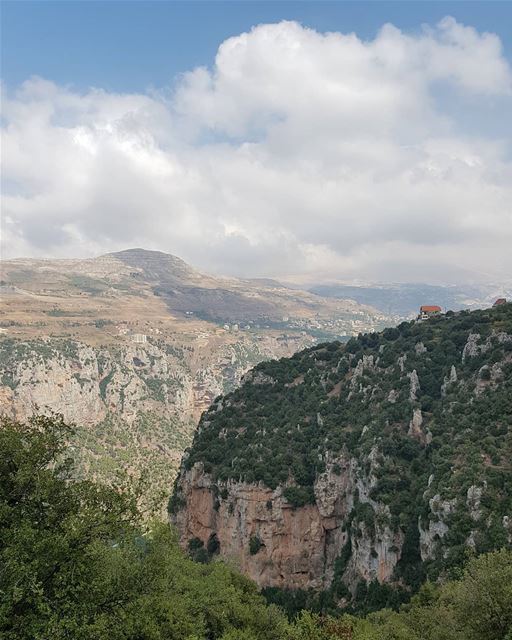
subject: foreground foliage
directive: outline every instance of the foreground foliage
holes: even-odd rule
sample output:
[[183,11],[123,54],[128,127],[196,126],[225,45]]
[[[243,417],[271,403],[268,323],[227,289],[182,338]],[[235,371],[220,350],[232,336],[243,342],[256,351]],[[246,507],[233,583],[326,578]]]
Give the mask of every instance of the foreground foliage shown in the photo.
[[450,582],[439,588],[427,582],[413,599],[398,612],[383,610],[371,614],[364,619],[359,619],[348,616],[336,619],[303,612],[292,631],[292,637],[297,640],[512,640],[512,552],[501,550],[471,560],[459,580]]
[[66,455],[70,429],[58,418],[37,417],[26,424],[4,420],[0,430],[0,638],[7,640],[107,640],[512,640],[512,553],[503,549],[471,560],[460,579],[439,587],[427,583],[399,613],[384,609],[363,619],[347,616],[337,618],[304,612],[290,623],[277,607],[267,605],[254,584],[220,561],[204,564],[194,562],[181,551],[173,532],[161,522],[144,529],[137,511],[137,494],[129,487],[106,487],[74,478],[73,463]]
[[60,419],[38,417],[26,425],[8,421],[0,429],[0,544],[0,636],[6,640],[57,640],[61,638],[96,640],[138,639],[165,640],[231,639],[233,631],[243,629],[249,637],[263,640],[281,637],[286,625],[284,617],[274,608],[266,606],[255,585],[222,563],[206,565],[196,564],[182,553],[171,530],[165,524],[156,524],[148,531],[140,526],[136,506],[137,496],[126,487],[109,488],[86,481],[73,481],[73,465],[65,456],[65,443],[71,431]]

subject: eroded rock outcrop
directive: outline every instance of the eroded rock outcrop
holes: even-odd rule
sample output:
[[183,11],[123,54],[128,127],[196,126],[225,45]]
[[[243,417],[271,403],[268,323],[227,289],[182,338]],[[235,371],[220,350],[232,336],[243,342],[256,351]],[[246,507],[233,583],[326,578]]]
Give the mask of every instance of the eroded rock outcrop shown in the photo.
[[[250,485],[243,483],[230,483],[221,490],[228,492],[225,499],[216,499],[211,479],[198,466],[187,472],[182,484],[182,491],[189,508],[176,516],[176,524],[187,540],[197,538],[207,545],[211,536],[216,535],[223,557],[234,561],[244,573],[260,584],[291,588],[322,587],[325,562],[325,551],[326,539],[334,522],[332,518],[321,516],[316,506],[308,505],[299,509],[293,509],[283,496],[281,488],[274,490],[261,486]],[[260,546],[258,553],[250,554],[250,539],[258,539]]]
[[[353,590],[360,580],[386,582],[392,579],[394,569],[400,557],[403,536],[389,528],[389,508],[369,498],[373,479],[365,475],[355,459],[343,455],[328,462],[326,471],[318,476],[314,486],[314,503],[295,507],[286,497],[286,487],[280,486],[273,490],[265,486],[238,482],[215,483],[199,463],[181,475],[177,497],[177,508],[172,518],[185,544],[192,540],[199,540],[206,547],[214,535],[218,542],[222,556],[234,561],[242,571],[260,585],[291,589],[327,589],[333,581],[336,560],[344,546],[352,540],[352,554],[344,569],[344,578]],[[366,519],[350,518],[357,503],[366,514]],[[258,551],[251,553],[251,540],[258,540]],[[374,514],[370,523],[367,514]],[[186,510],[179,507],[186,504]]]

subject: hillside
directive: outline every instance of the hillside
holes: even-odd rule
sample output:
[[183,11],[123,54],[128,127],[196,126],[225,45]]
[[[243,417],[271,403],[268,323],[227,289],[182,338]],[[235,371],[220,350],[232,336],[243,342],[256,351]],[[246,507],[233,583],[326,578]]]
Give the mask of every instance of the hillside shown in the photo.
[[177,257],[159,252],[134,249],[84,260],[45,260],[23,259],[1,262],[0,357],[0,413],[22,420],[39,411],[53,410],[79,425],[75,443],[82,473],[92,478],[111,479],[121,470],[137,475],[144,469],[153,497],[164,505],[183,451],[190,441],[198,418],[216,396],[234,389],[247,369],[261,361],[289,355],[328,336],[346,336],[393,321],[370,308],[351,302],[327,300],[313,294],[289,289],[274,282],[249,281],[216,277],[198,272]]
[[[21,259],[2,261],[0,285],[3,299],[2,327],[20,333],[23,325],[30,334],[61,330],[73,328],[82,332],[99,320],[109,323],[127,319],[136,326],[140,316],[145,320],[153,316],[185,321],[204,320],[222,326],[226,323],[249,329],[273,329],[310,332],[320,337],[351,335],[358,331],[388,325],[392,320],[390,316],[354,301],[325,298],[313,293],[289,288],[275,281],[228,278],[200,273],[175,256],[157,251],[132,249],[84,260],[47,260]],[[60,322],[52,322],[52,318],[60,318]],[[116,330],[107,333],[117,336]]]
[[340,606],[370,607],[373,602],[393,604],[416,589],[427,576],[434,580],[460,565],[469,550],[480,553],[512,544],[512,304],[483,311],[451,313],[423,322],[405,322],[397,327],[351,339],[345,346],[338,342],[319,345],[280,361],[259,364],[245,378],[239,390],[218,399],[202,417],[192,446],[185,456],[169,507],[184,544],[235,559],[244,572],[279,598],[278,589],[317,590]]

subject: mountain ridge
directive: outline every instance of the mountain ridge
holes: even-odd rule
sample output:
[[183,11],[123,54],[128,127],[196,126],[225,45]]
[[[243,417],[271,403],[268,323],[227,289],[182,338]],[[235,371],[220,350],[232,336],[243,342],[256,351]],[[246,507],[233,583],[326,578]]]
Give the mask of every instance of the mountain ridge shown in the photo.
[[379,333],[361,335],[344,345],[334,342],[312,347],[287,359],[257,365],[236,391],[218,399],[201,419],[190,450],[185,454],[169,508],[185,547],[212,550],[234,560],[259,586],[272,590],[317,590],[339,607],[359,607],[377,594],[389,605],[412,594],[426,577],[437,580],[461,564],[468,549],[480,553],[512,543],[512,304],[484,311],[451,313],[425,322],[407,322]]
[[[251,279],[229,278],[201,273],[176,256],[162,252],[137,248],[105,254],[95,258],[46,260],[20,258],[0,261],[3,286],[17,286],[17,293],[49,295],[54,291],[59,295],[122,296],[126,294],[156,298],[164,302],[170,313],[182,316],[198,314],[198,318],[219,323],[229,322],[236,323],[252,321],[256,324],[277,323],[283,327],[283,318],[311,319],[311,328],[322,328],[316,325],[326,325],[327,334],[342,335],[345,327],[341,323],[337,330],[333,323],[337,317],[364,315],[368,323],[373,315],[377,324],[393,322],[392,318],[370,307],[349,301],[324,298],[308,291],[289,289],[286,285],[266,279]],[[345,331],[351,333],[347,325]]]

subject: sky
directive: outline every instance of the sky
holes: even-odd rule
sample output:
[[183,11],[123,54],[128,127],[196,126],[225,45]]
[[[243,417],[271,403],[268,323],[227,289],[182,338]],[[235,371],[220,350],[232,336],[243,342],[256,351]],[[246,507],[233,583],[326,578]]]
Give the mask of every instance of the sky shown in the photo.
[[1,4],[2,158],[2,257],[85,257],[136,246],[171,252],[205,271],[243,276],[267,276],[318,282],[330,280],[456,283],[512,279],[512,3],[504,2],[114,2],[5,2]]

